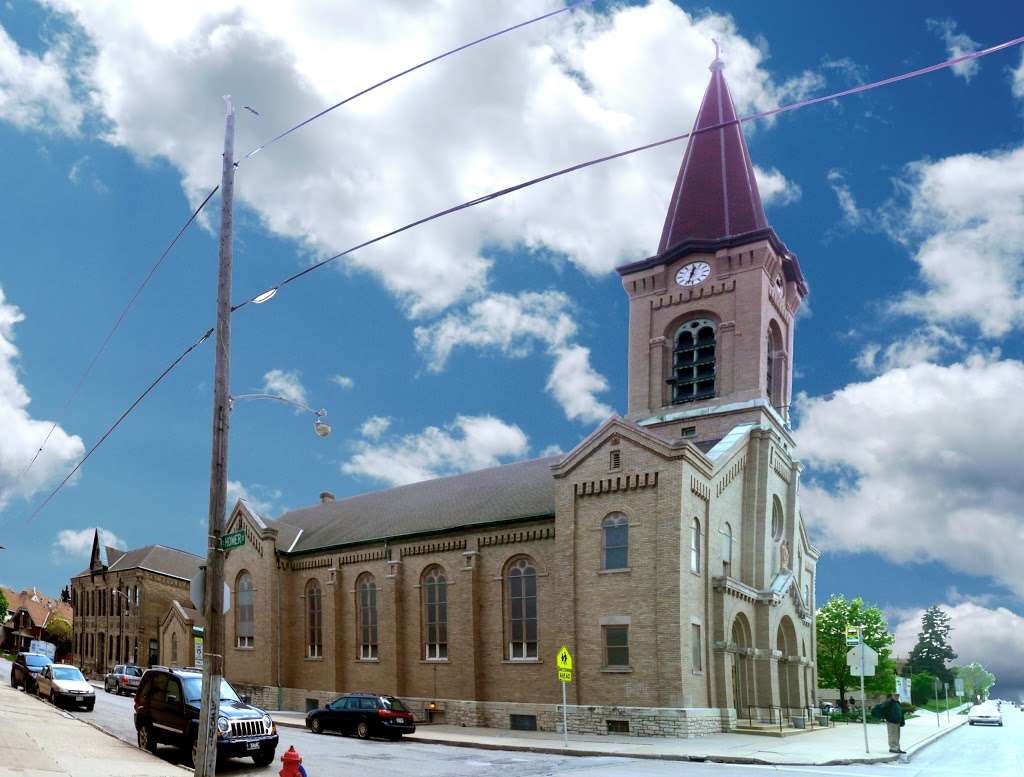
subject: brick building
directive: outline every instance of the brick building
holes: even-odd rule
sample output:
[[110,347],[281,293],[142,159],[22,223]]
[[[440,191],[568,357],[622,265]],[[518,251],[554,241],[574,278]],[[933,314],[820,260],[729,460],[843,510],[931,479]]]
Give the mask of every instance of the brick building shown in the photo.
[[97,529],[94,538],[89,567],[71,579],[71,594],[74,611],[73,636],[75,663],[89,674],[103,674],[119,663],[134,663],[144,666],[160,663],[159,639],[160,625],[175,600],[189,602],[189,583],[203,560],[194,554],[158,545],[125,551],[103,546]]
[[795,316],[808,290],[797,260],[765,220],[751,160],[717,59],[669,205],[658,255],[619,269],[629,301],[628,414],[609,419],[566,455],[534,460],[338,500],[325,491],[318,503],[268,521],[240,500],[230,514],[228,530],[244,530],[247,543],[226,558],[226,579],[234,594],[226,629],[226,675],[266,707],[300,709],[349,689],[398,694],[422,715],[468,725],[556,729],[561,693],[553,659],[563,643],[575,655],[576,675],[569,688],[570,730],[688,735],[732,729],[740,717],[777,715],[812,705],[815,685],[814,584],[818,552],[808,541],[798,505],[799,464],[788,421]]
[[47,630],[54,620],[62,620],[71,625],[73,618],[71,605],[58,599],[51,598],[39,592],[33,587],[19,592],[0,586],[0,591],[8,602],[7,612],[0,612],[0,647],[15,652],[29,649],[33,640],[52,641]]

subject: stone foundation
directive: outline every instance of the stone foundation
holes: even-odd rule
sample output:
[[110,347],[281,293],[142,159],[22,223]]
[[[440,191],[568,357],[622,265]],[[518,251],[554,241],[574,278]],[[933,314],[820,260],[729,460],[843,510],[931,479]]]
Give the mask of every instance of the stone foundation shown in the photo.
[[[712,708],[671,708],[570,705],[567,712],[569,734],[599,735],[613,733],[634,736],[660,736],[688,738],[732,730],[737,723],[735,710]],[[418,724],[441,723],[460,726],[508,729],[512,728],[512,716],[527,716],[523,722],[531,722],[528,717],[534,717],[537,731],[562,732],[562,706],[553,704],[520,703],[402,697]],[[338,697],[339,692],[236,684],[232,685],[240,695],[247,695],[255,706],[270,710],[305,711],[314,700],[319,707]]]

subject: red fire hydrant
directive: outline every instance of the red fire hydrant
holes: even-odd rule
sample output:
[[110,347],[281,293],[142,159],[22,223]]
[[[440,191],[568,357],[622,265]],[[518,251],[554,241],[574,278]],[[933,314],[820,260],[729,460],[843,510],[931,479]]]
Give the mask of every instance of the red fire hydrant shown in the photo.
[[302,759],[299,754],[295,751],[294,746],[290,746],[287,752],[280,758],[284,766],[279,773],[279,777],[307,777],[306,773],[302,766]]

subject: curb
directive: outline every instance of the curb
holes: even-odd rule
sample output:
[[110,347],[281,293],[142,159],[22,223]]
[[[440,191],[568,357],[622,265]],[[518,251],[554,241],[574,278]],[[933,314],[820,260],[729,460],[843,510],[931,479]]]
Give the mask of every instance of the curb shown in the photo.
[[955,731],[967,723],[967,719],[964,715],[964,719],[951,726],[936,732],[924,740],[911,747],[907,754],[907,762],[909,762],[920,752],[949,733]]
[[[625,753],[610,751],[584,750],[554,746],[487,743],[462,740],[449,740],[417,735],[405,737],[405,741],[433,745],[442,745],[492,751],[525,752],[539,754],[579,757],[606,757],[679,762],[700,762],[774,766],[841,766],[862,764],[901,763],[900,755],[884,753],[823,761],[780,761],[748,756],[734,756],[714,754],[696,755],[661,753]],[[931,744],[965,724],[965,719],[950,727],[944,728],[912,746],[907,754],[906,763]],[[275,719],[277,726],[305,730],[306,724]]]

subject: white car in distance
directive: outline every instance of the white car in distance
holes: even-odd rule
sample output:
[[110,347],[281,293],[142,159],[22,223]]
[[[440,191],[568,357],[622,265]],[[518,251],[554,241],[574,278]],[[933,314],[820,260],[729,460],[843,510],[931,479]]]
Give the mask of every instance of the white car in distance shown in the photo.
[[95,692],[78,668],[72,665],[60,664],[52,664],[45,667],[36,678],[36,690],[38,696],[49,699],[54,705],[81,706],[88,711],[92,710],[95,704]]
[[990,702],[983,702],[983,703],[973,706],[968,713],[968,721],[969,725],[994,725],[1003,726],[1002,714],[997,705]]

